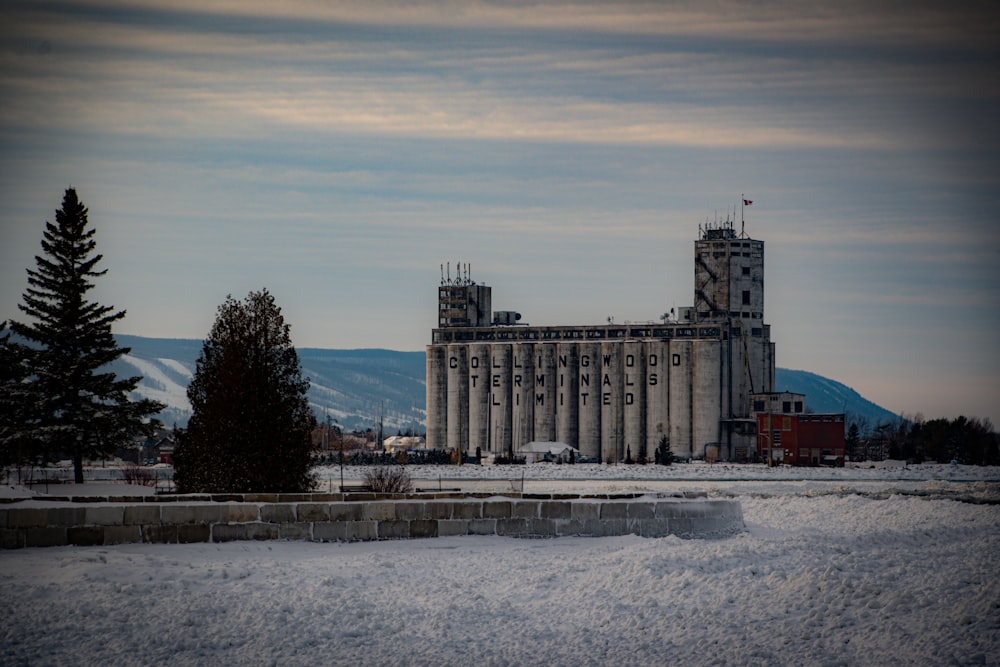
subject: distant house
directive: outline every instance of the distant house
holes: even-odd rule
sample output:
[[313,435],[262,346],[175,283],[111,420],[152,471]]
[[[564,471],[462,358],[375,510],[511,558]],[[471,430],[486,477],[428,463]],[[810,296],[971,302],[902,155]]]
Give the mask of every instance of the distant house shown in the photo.
[[578,461],[580,457],[579,451],[569,445],[559,442],[545,442],[534,441],[527,443],[520,453],[525,457],[527,463],[532,463],[544,461],[569,463],[571,460]]
[[152,457],[160,463],[172,465],[175,446],[175,439],[171,434],[158,438],[152,449],[154,456]]
[[384,451],[391,452],[425,449],[425,441],[423,437],[417,436],[403,436],[397,435],[384,439],[382,445]]

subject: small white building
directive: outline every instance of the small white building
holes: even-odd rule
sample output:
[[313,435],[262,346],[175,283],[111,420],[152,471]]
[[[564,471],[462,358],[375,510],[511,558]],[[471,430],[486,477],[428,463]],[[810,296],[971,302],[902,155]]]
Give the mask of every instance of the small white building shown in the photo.
[[559,442],[547,442],[531,441],[521,450],[521,454],[525,456],[526,463],[533,463],[545,461],[569,463],[572,457],[572,461],[578,461],[580,457],[579,451],[569,445]]
[[389,452],[394,452],[412,450],[425,449],[426,444],[424,438],[419,436],[405,436],[395,435],[387,438],[383,440],[383,450]]

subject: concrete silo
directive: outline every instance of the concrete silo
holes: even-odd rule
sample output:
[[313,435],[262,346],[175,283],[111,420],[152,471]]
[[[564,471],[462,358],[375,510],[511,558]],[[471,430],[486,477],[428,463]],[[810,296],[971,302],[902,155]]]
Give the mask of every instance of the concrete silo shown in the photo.
[[658,447],[662,438],[670,436],[669,423],[669,343],[663,340],[653,340],[645,343],[646,435],[646,453],[648,461],[655,461],[654,453]]
[[469,453],[475,455],[478,449],[480,454],[486,453],[489,448],[490,388],[490,346],[486,344],[469,344],[468,372]]
[[585,342],[578,344],[578,377],[579,447],[581,455],[596,460],[603,460],[604,452],[601,451],[601,420],[600,379],[600,344]]
[[521,452],[528,443],[533,440],[534,421],[534,345],[530,343],[517,343],[512,346],[511,390],[512,400],[512,427],[513,449],[515,453]]
[[512,423],[513,411],[511,387],[512,353],[511,345],[502,343],[491,345],[490,386],[490,450],[493,454],[508,456],[512,455]]
[[549,442],[557,440],[556,427],[556,361],[556,343],[540,343],[535,345],[535,363],[533,397],[534,419],[534,440]]
[[622,341],[607,341],[600,344],[599,392],[601,408],[601,450],[604,462],[622,462],[625,457],[624,428],[622,358]]
[[640,341],[626,341],[624,345],[622,361],[622,393],[624,433],[624,442],[626,454],[630,451],[633,460],[638,461],[641,456],[647,456],[646,429],[647,414],[646,391],[646,361],[645,356],[646,344]]
[[448,416],[446,428],[447,432],[447,446],[460,452],[466,452],[469,445],[469,411],[470,407],[468,357],[469,349],[467,345],[453,344],[447,347],[447,398]]
[[578,448],[579,438],[579,370],[578,344],[574,342],[557,344],[556,375],[556,440]]
[[427,421],[426,442],[428,448],[442,449],[447,446],[447,368],[446,362],[447,346],[428,346],[426,357],[426,385]]

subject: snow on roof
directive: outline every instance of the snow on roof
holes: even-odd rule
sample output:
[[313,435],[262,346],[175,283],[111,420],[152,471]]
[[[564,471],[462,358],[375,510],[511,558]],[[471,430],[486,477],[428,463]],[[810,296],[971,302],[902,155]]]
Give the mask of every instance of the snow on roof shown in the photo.
[[565,443],[550,441],[532,441],[523,447],[522,451],[533,453],[541,453],[560,454],[567,450],[579,451]]

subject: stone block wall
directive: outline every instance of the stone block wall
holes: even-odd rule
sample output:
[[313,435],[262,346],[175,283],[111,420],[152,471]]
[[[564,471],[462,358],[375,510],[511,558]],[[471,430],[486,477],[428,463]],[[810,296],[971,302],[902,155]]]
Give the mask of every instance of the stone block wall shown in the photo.
[[736,500],[680,497],[505,496],[476,497],[455,494],[395,496],[344,494],[249,495],[212,497],[195,496],[157,497],[119,502],[109,498],[83,505],[70,499],[54,502],[30,501],[30,506],[7,505],[0,508],[0,548],[70,545],[86,546],[128,543],[178,543],[258,540],[356,541],[421,538],[462,535],[495,535],[532,538],[568,536],[608,536],[632,534],[650,537],[673,535],[690,538],[722,537],[744,531],[741,505]]

